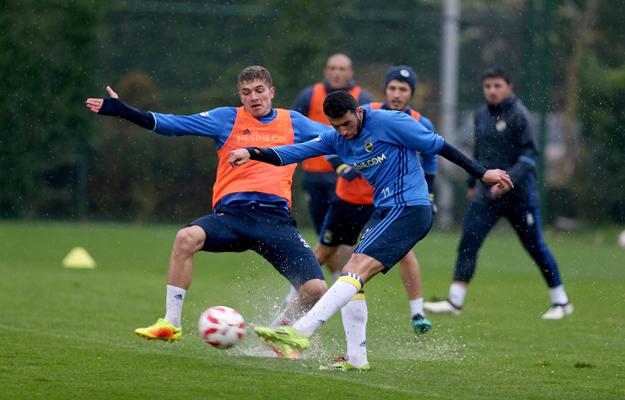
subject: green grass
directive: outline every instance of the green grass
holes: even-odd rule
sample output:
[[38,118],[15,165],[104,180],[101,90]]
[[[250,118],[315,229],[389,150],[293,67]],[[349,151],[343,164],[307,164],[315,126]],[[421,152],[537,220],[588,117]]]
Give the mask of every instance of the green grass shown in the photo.
[[[194,282],[186,301],[184,317],[185,336],[179,344],[144,342],[133,335],[132,329],[152,323],[163,314],[166,266],[176,227],[109,224],[33,224],[0,222],[0,399],[161,399],[243,399],[449,399],[453,398],[474,399],[608,399],[625,397],[625,252],[615,247],[616,229],[570,235],[550,233],[546,237],[559,262],[569,295],[577,308],[572,317],[558,322],[539,320],[549,303],[546,288],[537,270],[507,228],[499,230],[486,241],[462,317],[430,316],[436,329],[418,340],[410,332],[407,302],[396,270],[367,284],[370,314],[368,336],[370,362],[373,369],[368,373],[338,373],[317,370],[324,358],[343,352],[343,335],[338,315],[322,328],[312,350],[303,361],[295,362],[267,358],[257,339],[249,336],[239,349],[220,351],[203,344],[196,333],[196,320],[203,309],[220,304],[237,308],[250,323],[266,322],[287,289],[285,282],[260,257],[252,253],[234,254],[200,254],[196,259]],[[446,297],[459,233],[434,231],[415,249],[423,268],[425,296]],[[78,245],[86,247],[98,263],[96,270],[66,270],[59,265],[66,252]]]

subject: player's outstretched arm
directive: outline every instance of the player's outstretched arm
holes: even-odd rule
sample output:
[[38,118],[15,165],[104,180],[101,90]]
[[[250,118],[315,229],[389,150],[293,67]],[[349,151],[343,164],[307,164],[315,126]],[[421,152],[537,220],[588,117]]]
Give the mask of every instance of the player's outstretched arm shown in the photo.
[[259,161],[278,166],[282,165],[282,161],[278,155],[272,148],[245,147],[231,151],[228,160],[229,164],[234,167],[245,164],[251,160]]
[[464,155],[464,154],[448,143],[445,142],[438,154],[464,169],[471,175],[491,186],[496,185],[503,190],[508,191],[514,187],[512,181],[506,171],[495,169],[488,170],[480,164]]
[[315,139],[302,143],[284,145],[270,148],[247,147],[242,149],[233,150],[229,156],[229,163],[233,166],[241,165],[251,160],[259,161],[279,166],[297,163],[309,158],[324,155],[336,154],[336,151],[331,142],[330,138],[321,135]]
[[153,130],[155,127],[155,120],[152,114],[144,111],[138,110],[125,104],[119,100],[118,94],[109,86],[107,86],[106,91],[110,98],[88,98],[85,103],[89,110],[100,115],[115,116],[125,119],[147,129]]

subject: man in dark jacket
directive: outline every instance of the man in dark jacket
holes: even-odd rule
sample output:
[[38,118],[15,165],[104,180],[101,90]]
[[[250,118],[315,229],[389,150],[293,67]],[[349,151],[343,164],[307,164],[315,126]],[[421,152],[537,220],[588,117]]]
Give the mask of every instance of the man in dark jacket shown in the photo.
[[507,170],[513,182],[515,188],[507,193],[496,187],[489,187],[473,180],[469,181],[468,197],[470,201],[465,217],[453,282],[450,287],[448,300],[425,303],[425,309],[433,313],[443,313],[460,314],[469,282],[475,273],[477,254],[487,235],[500,217],[508,218],[526,250],[537,264],[549,288],[552,306],[541,317],[548,320],[559,319],[571,314],[573,310],[561,281],[557,263],[543,239],[537,195],[535,167],[538,152],[535,132],[531,124],[528,111],[519,99],[514,95],[509,77],[504,71],[494,68],[486,71],[482,77],[482,85],[486,103],[476,110],[474,124],[475,148],[474,159],[487,168],[497,167]]

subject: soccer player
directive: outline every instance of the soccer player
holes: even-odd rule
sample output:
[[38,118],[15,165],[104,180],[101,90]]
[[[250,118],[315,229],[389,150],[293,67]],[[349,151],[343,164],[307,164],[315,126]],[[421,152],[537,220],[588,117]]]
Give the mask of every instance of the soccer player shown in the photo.
[[333,132],[332,128],[308,119],[297,112],[271,108],[275,91],[269,71],[261,66],[251,66],[243,69],[238,78],[238,92],[243,107],[223,107],[192,115],[182,116],[141,111],[125,105],[111,88],[107,87],[109,98],[90,98],[85,103],[91,111],[102,115],[117,116],[166,136],[193,135],[215,139],[219,161],[213,192],[213,212],[194,221],[177,233],[170,259],[166,297],[166,315],[149,327],[135,330],[136,334],[147,339],[178,340],[182,336],[181,317],[183,302],[192,279],[193,257],[198,251],[219,252],[238,252],[253,250],[262,256],[297,289],[304,306],[310,308],[327,289],[320,267],[310,247],[301,236],[290,214],[292,177],[296,166],[278,167],[256,162],[240,168],[232,168],[227,159],[231,150],[246,146],[276,146],[305,141],[320,134]]
[[[336,187],[336,198],[332,202],[325,218],[315,253],[320,264],[327,264],[336,278],[355,248],[360,232],[374,211],[373,200],[373,187],[358,173],[356,168],[344,164],[338,168],[343,170],[343,176],[339,176]],[[377,109],[401,111],[409,115],[430,130],[434,130],[432,123],[422,115],[411,108],[409,103],[414,94],[416,83],[416,74],[411,67],[400,65],[390,67],[385,76],[385,102],[373,102],[363,107],[365,109]],[[400,274],[408,296],[412,329],[417,335],[425,333],[431,329],[432,325],[425,317],[419,264],[413,252],[409,251],[399,262]],[[430,197],[432,200],[434,177],[437,171],[437,157],[431,154],[422,154],[420,161],[424,171]],[[347,306],[342,309],[344,319],[360,321],[360,318],[352,318]],[[358,313],[367,315],[366,302],[360,303]]]
[[477,254],[488,233],[501,217],[508,219],[526,249],[538,266],[549,288],[552,306],[541,317],[548,320],[560,319],[572,313],[573,308],[563,287],[557,265],[549,249],[543,239],[537,195],[535,170],[537,151],[536,136],[526,108],[513,92],[513,87],[509,77],[503,70],[495,68],[485,71],[482,77],[482,88],[486,103],[476,110],[474,121],[474,159],[488,167],[498,165],[507,170],[515,186],[515,190],[504,193],[497,185],[490,188],[472,179],[469,183],[468,197],[470,202],[465,216],[453,281],[450,287],[448,300],[424,304],[425,308],[434,313],[448,313],[458,315],[463,307],[468,285],[475,273]]
[[[372,96],[355,83],[353,79],[354,73],[351,59],[344,54],[332,54],[328,59],[324,71],[324,80],[306,88],[298,94],[292,108],[313,120],[329,125],[328,120],[323,112],[323,102],[327,94],[339,90],[347,90],[361,105],[373,101]],[[325,215],[334,196],[334,191],[337,179],[334,167],[325,157],[317,157],[302,161],[303,177],[302,186],[309,196],[308,207],[317,234],[319,234]]]
[[[291,326],[254,328],[257,335],[266,340],[303,350],[309,347],[309,338],[318,327],[354,298],[358,299],[364,284],[380,272],[386,272],[412,249],[429,231],[433,220],[432,210],[423,171],[417,158],[417,151],[424,154],[438,154],[461,166],[472,175],[488,184],[501,186],[501,190],[511,189],[512,184],[506,172],[494,169],[488,170],[465,156],[439,136],[405,113],[362,109],[351,95],[344,91],[338,91],[328,95],[324,102],[324,112],[337,132],[324,132],[318,138],[304,143],[268,148],[248,147],[232,151],[228,159],[232,165],[246,165],[251,159],[275,165],[289,165],[314,156],[337,154],[344,162],[357,168],[373,186],[375,211],[365,226],[361,241],[344,267],[338,279],[310,311]],[[359,336],[351,335],[353,342],[347,344],[347,361],[339,362],[336,368],[364,370],[368,368],[364,327]]]

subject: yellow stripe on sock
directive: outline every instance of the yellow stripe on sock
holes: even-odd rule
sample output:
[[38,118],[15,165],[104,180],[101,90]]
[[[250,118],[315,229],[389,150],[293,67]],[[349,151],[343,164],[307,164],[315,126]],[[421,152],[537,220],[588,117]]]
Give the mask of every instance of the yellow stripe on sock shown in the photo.
[[352,298],[352,300],[366,300],[365,294],[358,292],[360,293],[356,293]]
[[349,276],[341,276],[337,279],[340,281],[343,281],[351,284],[355,286],[359,292],[362,288],[362,286],[360,282],[356,279]]

